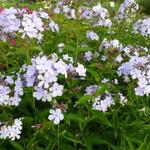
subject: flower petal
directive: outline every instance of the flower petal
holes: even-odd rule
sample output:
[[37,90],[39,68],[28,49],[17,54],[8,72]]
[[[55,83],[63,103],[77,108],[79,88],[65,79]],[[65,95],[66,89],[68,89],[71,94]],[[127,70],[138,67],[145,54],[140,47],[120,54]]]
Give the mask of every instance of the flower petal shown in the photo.
[[55,116],[53,115],[49,115],[48,118],[50,120],[54,120],[55,118]]
[[54,124],[57,124],[55,125],[59,124],[60,121],[59,118],[56,117],[54,120]]

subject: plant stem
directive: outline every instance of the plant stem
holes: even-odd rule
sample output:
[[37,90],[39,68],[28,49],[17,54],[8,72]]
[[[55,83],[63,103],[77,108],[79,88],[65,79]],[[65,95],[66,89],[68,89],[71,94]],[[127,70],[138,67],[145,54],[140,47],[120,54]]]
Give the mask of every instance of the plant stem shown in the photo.
[[28,66],[30,63],[30,59],[29,48],[27,48],[26,51],[27,62]]
[[57,149],[59,150],[59,142],[60,144],[59,137],[59,126],[58,124],[57,133]]
[[76,48],[76,56],[75,57],[77,58],[75,58],[77,62],[78,55],[79,41],[79,36],[78,38],[79,34],[79,13],[78,15],[79,2],[81,1],[77,0],[76,0],[76,4],[75,8],[76,14],[76,29],[77,35]]
[[30,63],[30,43],[29,42],[25,43],[27,44],[26,47],[25,51],[26,53],[26,60],[28,66]]

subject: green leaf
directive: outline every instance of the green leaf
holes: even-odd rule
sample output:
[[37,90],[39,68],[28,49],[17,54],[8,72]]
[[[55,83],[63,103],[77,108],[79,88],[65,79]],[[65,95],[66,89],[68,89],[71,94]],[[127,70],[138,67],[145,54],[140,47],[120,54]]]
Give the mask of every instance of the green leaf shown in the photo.
[[103,69],[103,65],[100,63],[92,63],[88,65],[88,68],[92,68],[99,69],[97,68]]
[[24,149],[21,145],[14,141],[9,141],[12,146],[17,150],[24,150]]
[[81,104],[86,102],[92,98],[92,96],[90,95],[86,95],[84,96],[83,96],[79,99],[78,104]]
[[55,144],[55,141],[54,140],[50,140],[45,149],[45,150],[49,150],[53,148]]
[[109,87],[105,84],[101,84],[100,88],[96,91],[95,95],[97,96],[103,94],[106,90],[109,91],[108,88]]
[[94,48],[86,47],[81,47],[77,50],[80,52],[92,51],[93,49]]
[[87,71],[90,72],[97,82],[100,82],[100,77],[98,73],[94,70],[90,68],[89,67]]
[[63,133],[65,134],[61,135],[66,139],[73,142],[74,143],[78,143],[82,144],[81,140],[80,140],[77,138],[71,133],[67,131]]
[[85,121],[84,122],[84,117],[79,113],[74,113],[76,114],[70,113],[72,114],[69,114],[65,116],[65,120],[68,121],[80,122],[84,123]]
[[118,132],[118,114],[119,110],[117,110],[113,113],[112,122],[113,122],[112,125],[114,129],[114,133],[116,139],[117,138]]
[[106,140],[104,138],[94,134],[91,134],[93,135],[84,138],[84,140],[88,150],[93,150],[93,146],[96,145],[106,145],[110,148],[116,150],[120,150],[120,148],[113,145]]
[[126,139],[126,140],[128,144],[130,150],[135,150],[133,145],[131,141],[127,136]]
[[94,120],[95,120],[99,122],[104,125],[106,125],[110,127],[112,126],[110,122],[107,118],[105,114],[105,113],[97,111],[93,111],[92,113],[92,117],[86,122],[90,122]]
[[72,150],[76,150],[76,148],[74,147],[75,146],[68,143],[66,145],[65,143],[61,143],[61,150],[70,150],[68,149]]
[[146,148],[145,150],[150,150],[150,143],[149,143]]
[[136,120],[131,123],[127,125],[129,126],[133,127],[132,126],[139,128],[143,128],[144,122],[140,120]]
[[102,139],[96,135],[94,136],[92,136],[84,138],[84,140],[88,150],[93,150],[93,146],[95,145],[106,144],[107,146],[108,142]]
[[34,119],[31,117],[25,117],[27,116],[23,117],[24,119],[23,120],[24,122],[29,124],[29,123],[33,122]]
[[147,135],[144,139],[144,141],[139,147],[137,150],[145,150],[147,146],[148,142],[147,144],[148,138],[148,137]]
[[150,133],[150,124],[146,125],[145,124],[143,128],[146,130],[146,131]]

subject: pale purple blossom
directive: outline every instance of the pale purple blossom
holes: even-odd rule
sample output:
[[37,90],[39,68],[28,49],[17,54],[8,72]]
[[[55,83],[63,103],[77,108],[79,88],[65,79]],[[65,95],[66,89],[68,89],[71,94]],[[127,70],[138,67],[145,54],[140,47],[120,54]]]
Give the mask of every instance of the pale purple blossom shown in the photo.
[[64,119],[64,115],[62,113],[61,109],[57,109],[55,110],[51,109],[49,110],[50,114],[48,117],[48,119],[53,121],[55,125],[58,125],[60,122],[61,121]]
[[86,75],[86,70],[83,65],[78,63],[78,65],[75,69],[79,76],[81,76],[85,77]]
[[92,31],[87,31],[86,33],[86,37],[92,40],[94,40],[98,41],[99,39],[99,38],[98,34]]
[[99,96],[93,99],[93,103],[92,106],[94,110],[96,110],[104,112],[108,111],[108,107],[109,108],[113,105],[115,104],[113,99],[111,95],[112,94],[107,93],[106,92],[105,97],[104,99],[102,96]]

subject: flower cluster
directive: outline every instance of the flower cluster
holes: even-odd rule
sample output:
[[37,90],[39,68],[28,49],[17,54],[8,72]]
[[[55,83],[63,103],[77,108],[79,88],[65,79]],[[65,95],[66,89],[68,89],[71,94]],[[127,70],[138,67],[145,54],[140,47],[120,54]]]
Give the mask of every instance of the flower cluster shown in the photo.
[[32,11],[27,7],[22,8],[24,9],[15,8],[11,7],[13,8],[6,9],[6,8],[1,11],[0,14],[0,35],[1,33],[0,39],[4,41],[6,41],[9,37],[13,37],[17,36],[17,33],[22,33],[21,36],[23,38],[27,37],[32,38],[38,39],[40,41],[42,40],[43,32],[44,30],[48,29],[47,26],[48,28],[47,22],[51,21],[50,22],[49,25],[52,32],[58,32],[59,30],[58,26],[54,21],[50,20],[48,13],[41,9],[36,11],[37,10]]
[[[59,81],[59,75],[63,75],[66,79],[70,73],[72,77],[85,77],[86,75],[86,70],[82,64],[78,63],[77,67],[73,67],[73,58],[68,56],[69,55],[63,55],[63,59],[59,59],[57,55],[52,53],[51,57],[44,56],[40,55],[31,59],[31,65],[23,65],[23,66],[19,73],[17,73],[17,78],[14,74],[14,76],[2,76],[0,79],[0,105],[18,106],[21,100],[20,96],[24,95],[23,94],[23,87],[33,87],[34,91],[33,92],[33,97],[34,97],[38,100],[47,101],[51,101],[53,97],[54,98],[58,96],[62,96],[63,92],[64,86],[58,83]],[[4,139],[8,138],[12,140],[19,139],[20,137],[21,132],[22,128],[22,124],[21,119],[15,119],[14,123],[11,127],[1,123],[0,125],[2,125],[0,129],[0,139]],[[54,120],[54,124],[59,124],[59,123],[64,117],[60,109],[56,109],[56,113],[54,110],[50,110],[50,114],[48,118],[50,120]],[[22,73],[22,75],[19,74]]]
[[[127,102],[128,101],[124,95],[123,97],[123,94],[119,92],[118,94],[114,94],[108,93],[106,90],[103,94],[99,95],[98,96],[93,98],[92,101],[92,107],[94,110],[103,111],[101,112],[106,112],[108,109],[109,108],[113,105],[115,105],[115,103],[113,99],[112,95],[118,97],[119,101],[119,103],[123,105],[124,106]],[[85,95],[91,95],[91,96],[95,94],[97,90],[101,89],[102,88],[98,85],[90,85],[89,87],[88,85],[85,91],[86,92]],[[118,79],[115,79],[115,83],[116,81]],[[107,83],[105,82],[100,82],[103,83]],[[109,81],[108,79],[107,82]],[[90,100],[89,101],[90,103]]]
[[101,44],[100,49],[100,50],[103,49],[118,49],[120,51],[121,50],[123,46],[122,45],[119,41],[120,40],[114,39],[115,40],[110,40],[110,41],[105,38],[104,38]]
[[115,104],[111,94],[106,91],[103,95],[100,95],[93,99],[93,103],[92,106],[94,110],[103,111],[101,112],[105,112],[109,109],[108,108]]
[[[121,62],[123,59],[121,54],[123,47],[123,46],[120,42],[120,41],[116,39],[112,40],[110,40],[110,41],[105,38],[104,38],[99,48],[99,52],[100,51],[104,52],[104,56],[103,54],[101,60],[104,61],[106,61],[108,55],[110,57],[114,54],[118,56],[115,57],[115,61],[117,62]],[[120,55],[117,55],[118,53]]]
[[93,59],[98,57],[100,55],[98,54],[100,53],[96,52],[87,51],[86,53],[85,51],[84,58],[86,61],[91,61]]
[[0,82],[0,105],[18,106],[20,101],[21,101],[21,98],[20,98],[23,94],[23,84],[21,80],[21,78],[19,74],[17,74],[17,78],[15,80],[15,77],[11,76],[1,77]]
[[128,46],[124,46],[122,50],[123,51],[125,56],[128,56],[129,58],[133,56],[143,56],[148,52],[148,48],[146,47],[135,45],[137,46],[130,45],[126,45]]
[[[115,57],[115,61],[120,63],[124,60],[128,60],[129,58],[129,61],[121,64],[120,65],[117,72],[119,76],[123,75],[125,82],[129,82],[130,80],[129,76],[133,77],[131,78],[137,80],[137,85],[138,85],[135,89],[135,94],[139,96],[148,95],[149,95],[150,91],[149,90],[150,79],[149,74],[150,71],[149,70],[150,66],[149,61],[150,56],[147,53],[149,48],[136,45],[137,46],[130,45],[124,46],[117,40],[113,40],[109,41],[106,39],[104,39],[100,47],[100,50],[103,49],[108,52],[109,48],[112,52],[114,48],[115,50],[115,55],[117,54],[117,57]],[[120,94],[120,98],[124,101],[122,96]],[[118,53],[116,53],[117,51]]]
[[130,81],[129,76],[131,76],[131,78],[135,80],[136,78],[137,82],[137,86],[138,85],[135,89],[135,94],[139,96],[143,96],[146,95],[148,96],[150,92],[150,62],[149,64],[150,60],[150,55],[146,55],[148,56],[132,56],[129,61],[122,64],[118,69],[118,75],[121,76],[122,74],[126,82],[128,82]]
[[56,8],[54,9],[54,13],[59,14],[64,14],[66,18],[71,19],[76,19],[76,16],[75,9],[72,8],[68,5],[64,3],[66,2],[58,2]]
[[32,64],[30,65],[25,67],[26,72],[25,75],[26,80],[28,88],[29,87],[34,87],[34,89],[33,96],[38,100],[47,101],[51,101],[53,97],[62,96],[63,90],[64,87],[58,83],[59,79],[59,75],[64,75],[65,78],[69,77],[68,76],[68,74],[79,75],[77,76],[85,77],[86,75],[86,70],[83,65],[78,63],[78,67],[74,67],[72,63],[67,64],[66,62],[61,59],[60,60],[56,54],[53,54],[50,59],[46,56],[38,56],[32,59]]
[[4,125],[3,124],[0,128],[0,139],[7,139],[7,138],[13,141],[13,140],[18,139],[20,139],[20,136],[22,128],[22,118],[18,118],[20,119],[15,119],[13,125],[8,125],[10,126]]
[[14,32],[19,30],[21,23],[18,15],[21,14],[21,11],[18,9],[11,7],[12,8],[7,9],[9,8],[3,9],[0,13],[0,26],[1,32],[5,33],[9,33]]
[[102,42],[99,48],[100,51],[104,50],[104,51],[106,54],[102,56],[102,59],[100,59],[104,61],[108,58],[105,56],[107,53],[111,53],[110,54],[114,52],[114,53],[116,57],[115,56],[115,61],[120,63],[121,62],[126,58],[131,58],[133,56],[142,56],[146,54],[147,51],[148,53],[148,48],[146,47],[135,45],[136,46],[130,45],[126,45],[126,46],[121,43],[120,42],[120,41],[116,39],[112,40],[110,40],[110,41],[105,38]]
[[120,98],[119,99],[121,104],[124,106],[128,101],[125,96],[124,97],[122,93],[118,93],[118,94]]
[[143,36],[149,37],[150,35],[150,18],[146,18],[148,19],[140,20],[139,20],[135,23],[133,29],[134,27],[134,32],[137,33],[141,34]]
[[92,40],[94,40],[98,41],[99,40],[99,36],[97,35],[98,34],[92,31],[88,31],[87,30],[86,37]]
[[95,5],[97,6],[93,6],[93,8],[82,8],[80,9],[81,15],[80,13],[80,18],[83,19],[91,20],[91,19],[93,20],[92,24],[94,27],[98,26],[102,26],[111,27],[112,25],[112,23],[110,19],[109,18],[109,14],[107,9],[101,7],[101,5]]
[[135,17],[136,14],[139,9],[139,5],[133,0],[125,0],[120,6],[118,12],[117,20],[118,19],[124,19],[129,22],[131,21],[131,18]]
[[19,32],[23,33],[22,36],[23,39],[26,35],[27,36],[30,38],[38,38],[36,39],[41,40],[42,38],[42,33],[44,30],[43,24],[42,20],[39,15],[36,11],[34,11],[30,14],[23,14],[23,18],[21,24],[21,30],[20,28]]
[[21,11],[18,9],[14,8],[10,8],[8,9],[7,8],[3,9],[0,13],[0,32],[1,36],[0,34],[0,39],[5,41],[8,37],[6,36],[11,33],[16,32],[20,29],[21,23],[21,22],[19,18],[20,13],[21,15]]
[[49,24],[49,28],[50,27],[52,32],[59,32],[59,29],[58,24],[56,24],[52,19]]

